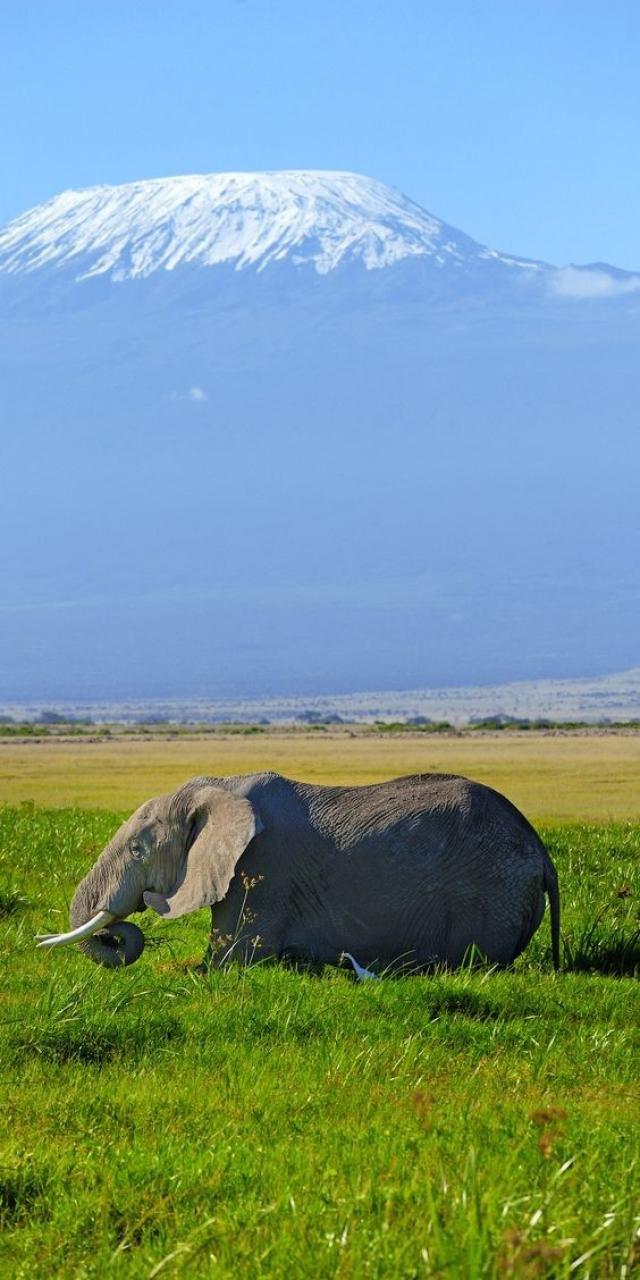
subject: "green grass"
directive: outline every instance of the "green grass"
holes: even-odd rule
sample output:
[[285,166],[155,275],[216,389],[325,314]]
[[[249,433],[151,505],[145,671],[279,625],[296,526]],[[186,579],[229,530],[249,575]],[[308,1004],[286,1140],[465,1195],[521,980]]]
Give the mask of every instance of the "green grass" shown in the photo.
[[13,1277],[244,1277],[269,1278],[380,1277],[630,1277],[640,1269],[638,1078],[640,826],[562,826],[543,831],[558,866],[563,893],[566,970],[556,977],[550,969],[548,919],[512,973],[475,969],[357,985],[342,971],[315,977],[266,966],[196,977],[191,968],[205,952],[207,913],[169,925],[142,918],[150,942],[136,967],[111,973],[93,966],[75,951],[35,952],[32,933],[64,924],[71,891],[123,815],[93,810],[46,810],[24,806],[0,811],[0,886],[2,1134],[0,1153],[0,1274]]

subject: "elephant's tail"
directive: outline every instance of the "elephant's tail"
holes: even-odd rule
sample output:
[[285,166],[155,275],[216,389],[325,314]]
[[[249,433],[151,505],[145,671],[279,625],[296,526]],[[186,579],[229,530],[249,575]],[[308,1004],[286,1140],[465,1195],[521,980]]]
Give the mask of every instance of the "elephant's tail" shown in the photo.
[[560,967],[560,899],[557,874],[554,865],[545,850],[545,859],[544,882],[549,901],[551,924],[552,953],[554,969],[558,971]]

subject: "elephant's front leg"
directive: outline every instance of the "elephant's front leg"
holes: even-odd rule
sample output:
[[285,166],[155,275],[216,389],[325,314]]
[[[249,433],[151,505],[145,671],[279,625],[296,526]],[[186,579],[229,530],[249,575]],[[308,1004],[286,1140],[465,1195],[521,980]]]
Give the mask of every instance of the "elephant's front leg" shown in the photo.
[[225,935],[221,930],[216,920],[216,913],[215,908],[211,907],[211,924],[207,948],[201,964],[197,966],[196,972],[203,974],[222,965],[233,942],[232,934]]
[[268,927],[258,914],[247,917],[246,911],[238,915],[229,910],[228,904],[215,904],[211,911],[211,928],[207,950],[198,971],[203,973],[215,968],[219,968],[234,960],[246,965],[267,959],[276,957],[279,953],[279,945],[272,927]]

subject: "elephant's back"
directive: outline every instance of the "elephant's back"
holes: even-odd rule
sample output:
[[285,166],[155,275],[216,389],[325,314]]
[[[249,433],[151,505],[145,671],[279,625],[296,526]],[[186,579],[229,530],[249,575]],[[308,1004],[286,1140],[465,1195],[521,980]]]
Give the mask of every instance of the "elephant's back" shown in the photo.
[[499,860],[500,851],[509,859],[545,853],[539,837],[522,813],[504,795],[481,783],[460,775],[433,772],[408,775],[366,785],[328,786],[296,781],[272,772],[225,780],[254,802],[267,830],[277,839],[293,840],[300,848],[309,840],[321,841],[330,858],[333,851],[394,860],[414,857],[452,861],[474,849],[481,862],[492,853]]
[[507,798],[485,785],[459,775],[435,773],[426,773],[400,777],[381,783],[360,786],[330,787],[296,784],[305,799],[312,825],[344,848],[383,835],[386,843],[398,839],[405,848],[426,837],[443,839],[460,837],[465,833],[491,839],[492,835],[512,833],[514,840],[539,844],[539,839],[528,821]]

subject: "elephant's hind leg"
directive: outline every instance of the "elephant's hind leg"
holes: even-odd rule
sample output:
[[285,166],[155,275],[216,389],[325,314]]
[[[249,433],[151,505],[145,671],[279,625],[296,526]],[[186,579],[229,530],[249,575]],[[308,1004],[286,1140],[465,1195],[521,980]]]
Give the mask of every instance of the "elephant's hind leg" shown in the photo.
[[523,914],[521,930],[516,942],[513,954],[513,961],[522,953],[541,924],[545,909],[545,894],[543,884],[531,895],[527,904],[528,908]]

